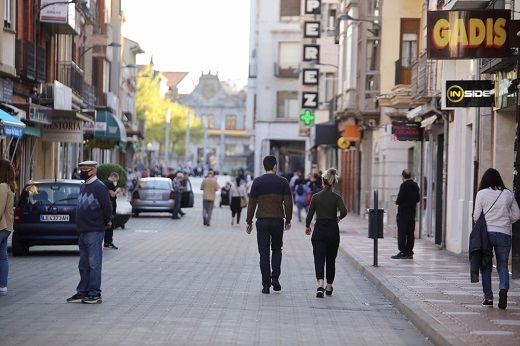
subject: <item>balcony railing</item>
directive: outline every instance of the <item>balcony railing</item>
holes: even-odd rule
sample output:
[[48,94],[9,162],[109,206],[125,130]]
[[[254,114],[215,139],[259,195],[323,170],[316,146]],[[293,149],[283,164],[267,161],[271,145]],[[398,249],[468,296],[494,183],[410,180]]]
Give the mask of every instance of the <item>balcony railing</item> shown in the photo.
[[83,94],[84,80],[84,74],[83,70],[78,67],[73,61],[60,61],[58,64],[58,75],[57,80],[67,86],[71,88],[76,94],[81,95]]
[[82,95],[83,101],[85,105],[85,108],[90,109],[94,109],[95,105],[97,104],[96,95],[97,94],[96,90],[94,86],[84,82],[83,85],[83,91]]
[[437,79],[437,61],[433,60],[428,60],[426,53],[425,53],[420,56],[418,61],[412,65],[411,92],[411,97],[412,103],[419,104],[423,104],[430,100],[437,87],[436,83]]
[[276,77],[283,78],[299,78],[300,72],[300,67],[298,66],[292,67],[282,67],[275,63],[274,66],[274,74]]

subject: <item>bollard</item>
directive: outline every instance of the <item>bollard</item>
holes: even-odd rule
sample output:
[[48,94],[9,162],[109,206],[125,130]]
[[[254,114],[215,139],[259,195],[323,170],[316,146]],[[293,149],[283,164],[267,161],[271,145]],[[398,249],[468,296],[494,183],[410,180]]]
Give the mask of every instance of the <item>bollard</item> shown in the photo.
[[378,267],[378,238],[383,238],[383,223],[384,209],[378,208],[378,192],[376,189],[374,192],[374,208],[368,210],[369,214],[368,222],[369,220],[368,229],[368,233],[369,231],[368,237],[374,239],[374,262],[373,266]]

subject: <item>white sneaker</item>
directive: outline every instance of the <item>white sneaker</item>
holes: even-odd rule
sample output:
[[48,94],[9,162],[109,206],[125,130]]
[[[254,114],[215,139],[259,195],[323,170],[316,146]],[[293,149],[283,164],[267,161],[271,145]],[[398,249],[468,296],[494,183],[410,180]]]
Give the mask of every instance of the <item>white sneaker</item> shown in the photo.
[[7,295],[7,287],[0,287],[0,296]]

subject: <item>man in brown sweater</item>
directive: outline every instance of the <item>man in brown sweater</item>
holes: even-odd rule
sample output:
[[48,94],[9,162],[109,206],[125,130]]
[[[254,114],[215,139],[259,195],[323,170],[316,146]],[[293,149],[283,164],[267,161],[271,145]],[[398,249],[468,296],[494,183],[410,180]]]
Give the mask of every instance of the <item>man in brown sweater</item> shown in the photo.
[[216,193],[220,188],[217,181],[214,176],[214,172],[211,170],[209,170],[207,176],[203,180],[199,189],[203,191],[203,222],[205,226],[210,226],[210,223],[214,206],[215,196],[216,198]]
[[[274,291],[281,291],[281,286],[279,280],[281,269],[283,238],[284,229],[290,231],[293,208],[293,203],[291,191],[287,179],[276,175],[277,169],[277,159],[273,156],[266,156],[263,161],[263,165],[266,173],[254,179],[251,187],[246,220],[247,225],[246,232],[250,234],[253,226],[252,224],[256,208],[256,216],[257,240],[260,257],[260,266],[262,277],[262,293],[269,294],[271,285]],[[270,246],[272,254],[270,254]]]

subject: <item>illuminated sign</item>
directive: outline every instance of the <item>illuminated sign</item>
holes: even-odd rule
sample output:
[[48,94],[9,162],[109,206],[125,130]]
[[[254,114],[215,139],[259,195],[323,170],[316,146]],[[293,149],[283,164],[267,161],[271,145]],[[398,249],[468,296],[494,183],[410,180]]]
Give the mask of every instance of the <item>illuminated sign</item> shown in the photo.
[[427,18],[427,51],[429,59],[453,59],[492,58],[511,57],[508,33],[511,14],[509,10],[489,10],[451,11],[428,11]]
[[306,109],[303,114],[300,115],[300,119],[306,127],[307,126],[308,126],[315,121],[315,116],[310,110]]
[[413,141],[422,140],[423,133],[423,129],[421,128],[421,124],[417,122],[405,122],[393,121],[392,124],[392,140],[397,141]]
[[446,81],[446,91],[445,95],[446,99],[446,108],[455,107],[491,107],[493,104],[495,90],[492,81],[486,80],[470,80],[468,81]]

